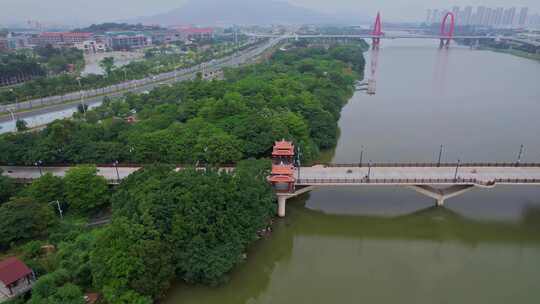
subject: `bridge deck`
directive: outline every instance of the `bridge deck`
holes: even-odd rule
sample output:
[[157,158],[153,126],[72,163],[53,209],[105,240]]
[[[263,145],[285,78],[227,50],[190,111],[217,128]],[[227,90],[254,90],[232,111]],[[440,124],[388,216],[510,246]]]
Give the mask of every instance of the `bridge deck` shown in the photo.
[[[311,167],[302,167],[299,174],[296,170],[297,185],[353,185],[360,184],[427,185],[470,185],[491,186],[495,183],[500,184],[540,184],[540,166],[528,166],[518,167],[509,165],[492,167],[482,166],[465,166],[459,167],[456,180],[456,166],[420,166],[416,167],[412,166],[400,167],[393,166],[387,167],[379,165],[370,169],[366,166],[336,167],[317,166]],[[369,171],[369,179],[367,177]]]
[[[524,164],[520,166],[509,164],[481,164],[469,165],[465,164],[458,169],[457,179],[455,179],[456,165],[444,164],[440,167],[435,164],[386,164],[377,164],[370,169],[366,166],[343,165],[302,167],[295,172],[297,186],[322,185],[353,185],[370,184],[393,185],[468,185],[491,186],[495,184],[533,184],[540,185],[540,164]],[[17,179],[22,182],[27,182],[40,177],[39,167],[0,166],[4,175]],[[118,181],[115,167],[101,166],[98,169],[98,174],[104,177],[112,183]],[[49,172],[57,176],[64,176],[71,167],[41,167],[43,174]],[[118,173],[121,180],[141,168],[135,167],[118,167]],[[366,178],[369,170],[369,179]]]

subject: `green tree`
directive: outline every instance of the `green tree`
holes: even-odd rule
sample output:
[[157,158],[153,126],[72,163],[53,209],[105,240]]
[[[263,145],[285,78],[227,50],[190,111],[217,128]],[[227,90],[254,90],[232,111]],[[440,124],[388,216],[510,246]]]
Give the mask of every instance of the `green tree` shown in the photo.
[[84,233],[80,234],[74,241],[62,242],[58,247],[58,252],[56,258],[57,258],[59,267],[65,269],[69,269],[73,282],[79,286],[86,288],[92,287],[92,270],[90,262],[90,252],[94,249],[96,237],[96,232],[92,231],[93,232]]
[[38,179],[34,180],[31,185],[26,188],[24,192],[24,195],[32,197],[36,201],[43,204],[47,204],[57,200],[61,203],[65,203],[64,187],[64,183],[61,177],[54,176],[52,173],[46,173]]
[[49,226],[55,221],[55,216],[50,206],[39,203],[30,198],[14,198],[11,201],[0,206],[0,247],[7,248],[13,242],[29,240],[47,235]]
[[115,62],[114,57],[106,57],[100,61],[99,65],[105,72],[107,76],[111,76],[113,70],[115,65]]
[[107,203],[109,198],[108,185],[105,178],[97,175],[97,168],[94,166],[81,166],[70,169],[67,173],[64,179],[65,185],[65,192],[68,205],[71,210],[83,213],[87,213]]
[[45,303],[56,304],[83,304],[85,303],[82,290],[77,286],[71,282],[71,276],[68,270],[60,269],[48,274],[44,275],[37,280],[32,289],[32,296],[28,303],[29,304],[41,304]]
[[25,120],[19,119],[16,122],[16,128],[19,132],[28,130],[27,122]]
[[174,272],[170,249],[165,241],[156,230],[130,221],[121,217],[115,219],[112,224],[103,231],[97,238],[95,247],[92,251],[90,259],[92,267],[92,273],[94,285],[104,290],[107,301],[111,303],[125,303],[123,299],[131,290],[144,297],[157,298],[168,288]]
[[9,200],[11,196],[15,194],[17,189],[16,185],[12,179],[8,177],[3,175],[3,171],[4,170],[0,169],[0,204],[1,204]]

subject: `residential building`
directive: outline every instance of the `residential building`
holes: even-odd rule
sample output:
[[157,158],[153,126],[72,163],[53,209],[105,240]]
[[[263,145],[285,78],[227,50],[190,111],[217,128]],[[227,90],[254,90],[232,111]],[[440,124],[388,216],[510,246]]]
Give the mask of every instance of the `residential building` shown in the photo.
[[0,52],[4,52],[8,50],[8,42],[6,38],[0,38]]
[[38,36],[36,41],[38,45],[43,46],[50,44],[54,46],[69,45],[74,45],[79,43],[83,43],[84,41],[91,40],[93,35],[92,33],[62,32],[44,32]]
[[107,47],[105,43],[101,42],[97,42],[96,40],[90,40],[86,41],[83,41],[85,42],[75,44],[75,48],[82,50],[86,53],[98,53],[107,51]]
[[452,9],[452,14],[453,12],[456,22],[462,23],[461,22],[460,7],[458,6],[454,6]]
[[119,50],[128,51],[134,49],[139,49],[151,45],[151,39],[142,33],[129,31],[122,32],[107,32],[106,34],[108,47],[116,51],[121,51]]
[[528,12],[528,8],[526,7],[522,7],[519,14],[517,22],[519,26],[524,26],[526,23]]
[[472,20],[471,21],[472,13],[472,6],[466,6],[462,14],[462,18],[461,18],[463,26],[464,25],[470,25]]
[[182,39],[187,41],[188,40],[208,40],[213,39],[214,35],[214,29],[212,28],[204,28],[184,27],[180,27],[175,29],[179,32]]
[[495,26],[499,26],[503,25],[503,18],[504,8],[500,7],[499,7],[495,9],[494,24]]
[[31,289],[33,284],[35,281],[35,276],[32,270],[25,264],[16,257],[11,257],[0,262],[0,303],[6,300],[17,296],[26,292]]

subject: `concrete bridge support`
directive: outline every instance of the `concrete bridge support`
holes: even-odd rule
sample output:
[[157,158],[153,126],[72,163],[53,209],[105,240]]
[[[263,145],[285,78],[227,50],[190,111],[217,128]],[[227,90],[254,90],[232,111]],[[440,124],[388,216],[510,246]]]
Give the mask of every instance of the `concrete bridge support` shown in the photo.
[[435,199],[436,201],[436,206],[440,207],[444,205],[445,200],[462,194],[471,190],[476,187],[473,185],[457,185],[442,189],[439,189],[432,186],[422,185],[416,185],[414,186],[408,186],[412,189],[422,194]]
[[278,203],[278,216],[281,217],[285,217],[286,213],[286,201],[291,198],[293,198],[300,195],[313,190],[316,187],[312,186],[306,186],[308,187],[301,188],[297,190],[293,193],[277,193]]

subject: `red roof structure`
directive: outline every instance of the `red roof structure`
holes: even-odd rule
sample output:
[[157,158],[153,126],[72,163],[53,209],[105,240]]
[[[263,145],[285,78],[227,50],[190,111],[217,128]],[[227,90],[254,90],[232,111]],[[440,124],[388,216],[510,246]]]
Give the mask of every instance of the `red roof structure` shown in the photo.
[[84,32],[44,32],[39,35],[42,37],[80,37],[89,38],[93,36],[93,34],[92,33]]
[[214,30],[213,28],[203,28],[185,27],[178,27],[177,30],[184,33],[189,34],[211,34],[215,31]]
[[281,141],[275,142],[273,149],[272,155],[273,157],[278,156],[294,156],[294,145],[290,142],[283,140]]
[[271,174],[274,175],[288,175],[292,176],[294,174],[294,170],[292,165],[273,165],[272,168]]
[[283,175],[273,175],[269,177],[268,176],[268,181],[275,184],[291,184],[295,182],[295,178],[291,176]]
[[15,282],[31,274],[32,270],[25,264],[16,257],[11,257],[7,259],[0,262],[0,281],[6,286],[10,285]]

